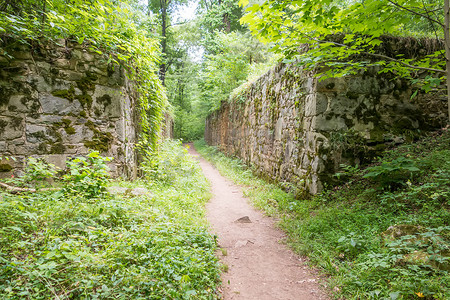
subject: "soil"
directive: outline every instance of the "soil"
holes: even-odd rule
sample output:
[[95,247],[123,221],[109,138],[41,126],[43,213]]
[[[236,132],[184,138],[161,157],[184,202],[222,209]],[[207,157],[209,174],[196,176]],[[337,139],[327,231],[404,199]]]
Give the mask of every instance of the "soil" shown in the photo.
[[286,237],[282,231],[276,228],[276,221],[250,206],[239,187],[226,179],[209,163],[200,157],[191,145],[188,151],[194,156],[198,157],[202,169],[205,175],[211,183],[213,196],[207,206],[207,218],[211,225],[213,233],[217,235],[220,250],[218,253],[221,263],[225,265],[225,270],[222,275],[222,295],[224,300],[235,299],[279,300],[324,299],[329,299],[321,289],[318,274],[305,265],[305,259],[298,256],[289,249],[284,243]]

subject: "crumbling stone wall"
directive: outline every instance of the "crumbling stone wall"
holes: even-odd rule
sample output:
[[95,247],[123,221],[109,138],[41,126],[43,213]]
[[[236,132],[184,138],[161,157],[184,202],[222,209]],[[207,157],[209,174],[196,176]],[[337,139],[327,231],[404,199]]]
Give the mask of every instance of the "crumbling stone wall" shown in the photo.
[[351,164],[367,162],[390,145],[414,138],[426,131],[445,126],[447,119],[446,97],[444,93],[437,92],[426,94],[420,92],[411,100],[413,90],[408,81],[394,78],[387,75],[380,75],[373,69],[354,76],[319,81],[313,73],[304,71],[300,66],[282,64],[276,67],[254,83],[241,95],[229,102],[223,102],[221,108],[207,118],[205,137],[208,144],[216,146],[225,153],[242,158],[247,163],[254,166],[260,173],[278,182],[283,182],[287,188],[308,192],[314,194],[320,192],[325,184],[334,182],[336,173],[341,163]]
[[20,171],[27,156],[41,157],[63,169],[67,158],[86,154],[92,149],[114,158],[110,166],[114,174],[132,177],[136,175],[136,156],[134,147],[137,137],[138,116],[135,108],[136,95],[123,67],[109,64],[104,56],[88,50],[88,46],[61,40],[57,44],[44,46],[36,45],[32,46],[20,45],[13,41],[6,42],[2,46],[8,51],[8,56],[0,55],[0,156],[16,157],[16,161],[2,159],[0,166],[0,176],[4,177]]

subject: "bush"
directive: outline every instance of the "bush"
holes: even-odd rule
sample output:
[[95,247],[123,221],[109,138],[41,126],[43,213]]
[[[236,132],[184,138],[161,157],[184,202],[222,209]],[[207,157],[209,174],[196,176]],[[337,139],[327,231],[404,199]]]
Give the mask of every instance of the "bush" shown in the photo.
[[71,195],[82,195],[90,198],[95,197],[99,197],[106,193],[106,186],[110,178],[109,169],[105,162],[111,161],[112,158],[100,156],[98,151],[93,151],[86,156],[88,157],[78,157],[72,160],[67,161],[67,173],[63,177],[63,193]]
[[381,164],[366,168],[366,173],[362,178],[367,178],[379,183],[383,189],[384,188],[394,189],[400,186],[405,184],[407,180],[412,178],[413,174],[414,174],[420,171],[416,166],[415,162],[411,159],[404,157],[399,157],[391,161],[381,161]]

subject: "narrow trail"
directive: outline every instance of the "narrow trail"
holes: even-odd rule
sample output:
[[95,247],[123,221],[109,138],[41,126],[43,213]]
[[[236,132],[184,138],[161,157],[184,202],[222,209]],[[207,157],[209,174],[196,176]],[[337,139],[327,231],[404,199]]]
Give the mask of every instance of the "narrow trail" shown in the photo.
[[222,291],[224,300],[236,299],[279,300],[302,300],[327,299],[326,295],[320,290],[317,277],[302,261],[300,257],[296,255],[282,243],[284,236],[283,232],[275,228],[274,220],[264,215],[249,205],[243,195],[240,188],[226,179],[208,162],[199,156],[191,145],[188,152],[199,159],[201,168],[211,184],[213,197],[207,205],[208,219],[212,227],[212,231],[218,236],[219,247],[225,249],[218,253],[222,263],[228,266],[228,270],[222,274]]

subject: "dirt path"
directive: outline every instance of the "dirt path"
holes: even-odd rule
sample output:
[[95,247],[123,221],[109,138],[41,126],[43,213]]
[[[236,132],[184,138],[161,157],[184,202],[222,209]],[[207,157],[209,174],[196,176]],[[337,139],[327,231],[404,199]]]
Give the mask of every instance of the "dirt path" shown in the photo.
[[[311,270],[303,264],[301,258],[296,255],[283,244],[284,234],[274,226],[274,220],[264,215],[250,206],[244,197],[239,187],[222,177],[219,173],[210,163],[199,157],[201,167],[205,175],[211,183],[213,196],[207,206],[209,222],[212,226],[212,230],[217,234],[219,245],[223,250],[219,253],[222,263],[228,266],[228,270],[222,274],[222,284],[223,296],[224,300],[235,299],[275,300],[328,299],[320,289],[317,276],[313,274]],[[199,156],[191,145],[189,152],[195,156]]]

